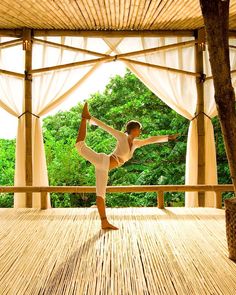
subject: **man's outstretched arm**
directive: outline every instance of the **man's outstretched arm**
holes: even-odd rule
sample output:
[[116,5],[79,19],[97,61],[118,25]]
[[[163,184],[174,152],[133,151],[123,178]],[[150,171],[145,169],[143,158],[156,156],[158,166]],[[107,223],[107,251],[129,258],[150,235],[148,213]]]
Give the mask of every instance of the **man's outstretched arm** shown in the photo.
[[92,116],[91,117],[89,121],[91,125],[96,125],[100,127],[112,135],[116,138],[117,138],[122,134],[124,133],[120,131],[115,129],[112,127],[106,124],[100,120]]
[[178,134],[174,135],[168,135],[152,136],[151,137],[144,139],[135,139],[134,141],[136,146],[139,147],[150,144],[158,143],[162,143],[174,140],[180,135]]

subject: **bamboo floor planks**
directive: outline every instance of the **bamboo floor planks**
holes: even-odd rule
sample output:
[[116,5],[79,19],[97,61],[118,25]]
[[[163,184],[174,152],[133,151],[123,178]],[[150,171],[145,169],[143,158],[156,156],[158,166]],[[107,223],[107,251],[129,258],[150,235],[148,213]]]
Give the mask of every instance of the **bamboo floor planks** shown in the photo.
[[29,209],[0,209],[0,295],[50,294],[82,295],[86,294],[101,295],[156,295],[160,294],[203,295],[207,294],[216,295],[236,295],[236,264],[228,258],[228,253],[225,229],[225,211],[221,209],[209,208],[171,208],[159,209],[155,207],[150,208],[135,208],[107,208],[107,215],[111,223],[119,227],[119,231],[105,231],[100,229],[100,222],[96,208],[61,208],[45,210]]

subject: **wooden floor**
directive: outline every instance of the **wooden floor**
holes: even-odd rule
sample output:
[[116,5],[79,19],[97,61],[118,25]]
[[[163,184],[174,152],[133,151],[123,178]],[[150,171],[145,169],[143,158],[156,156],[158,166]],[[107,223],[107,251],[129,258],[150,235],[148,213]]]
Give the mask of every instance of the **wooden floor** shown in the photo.
[[119,227],[119,231],[105,231],[101,230],[96,208],[77,208],[73,209],[53,209],[42,211],[31,209],[0,209],[0,294],[10,294],[14,295],[37,294],[91,294],[138,295],[147,294],[156,295],[161,294],[170,295],[174,294],[193,295],[209,294],[236,295],[236,264],[228,258],[227,244],[225,230],[225,211],[220,209],[202,208],[167,208],[163,210],[156,208],[107,208],[107,214],[111,222]]

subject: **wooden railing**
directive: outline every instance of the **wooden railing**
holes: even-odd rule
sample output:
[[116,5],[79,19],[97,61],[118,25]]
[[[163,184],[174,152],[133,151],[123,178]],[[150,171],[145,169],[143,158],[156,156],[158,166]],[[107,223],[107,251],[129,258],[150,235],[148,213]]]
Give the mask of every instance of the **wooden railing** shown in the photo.
[[[107,186],[107,193],[113,193],[117,192],[122,193],[129,193],[136,192],[134,193],[147,192],[157,192],[157,200],[158,208],[163,209],[164,207],[164,192],[192,192],[190,191],[204,192],[211,191],[215,193],[215,208],[222,209],[222,192],[233,192],[234,190],[233,185],[228,184],[226,185],[145,185],[137,186],[139,185],[129,186]],[[55,192],[60,193],[96,193],[96,189],[95,186],[52,186],[42,187],[26,186],[22,187],[10,186],[0,186],[0,193],[5,193],[22,192],[26,193],[31,192],[36,192],[41,193],[41,209],[46,209],[47,193],[51,193]]]

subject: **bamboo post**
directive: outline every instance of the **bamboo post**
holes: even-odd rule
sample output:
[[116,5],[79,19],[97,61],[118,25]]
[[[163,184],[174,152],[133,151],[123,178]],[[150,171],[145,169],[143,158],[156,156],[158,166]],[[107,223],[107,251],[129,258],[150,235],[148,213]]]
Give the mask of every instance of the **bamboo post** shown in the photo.
[[215,194],[216,201],[215,204],[215,208],[222,209],[222,191],[216,191]]
[[[197,31],[197,37],[198,42],[195,47],[196,59],[196,70],[201,76],[200,78],[196,78],[198,102],[197,100],[197,117],[198,143],[198,175],[197,184],[205,184],[205,142],[204,109],[204,90],[203,86],[204,80],[203,55],[203,51],[205,51],[205,30],[204,28]],[[205,207],[205,192],[201,191],[202,192],[198,192],[198,203],[200,207]]]
[[164,192],[162,191],[158,191],[157,194],[157,200],[158,208],[160,209],[164,209]]
[[41,192],[41,209],[47,209],[47,192]]
[[[25,29],[23,32],[23,50],[25,50],[25,80],[24,84],[25,88],[25,101],[24,105],[25,117],[25,180],[26,186],[32,186],[33,182],[32,156],[32,114],[31,116],[32,110],[32,81],[31,76],[29,73],[32,68],[32,38],[30,29]],[[26,207],[31,209],[32,205],[32,193],[26,193]]]

